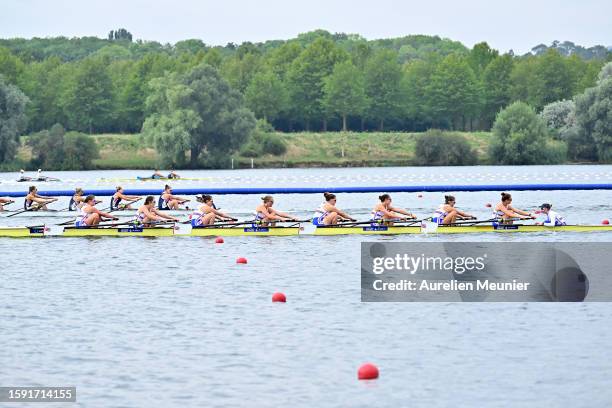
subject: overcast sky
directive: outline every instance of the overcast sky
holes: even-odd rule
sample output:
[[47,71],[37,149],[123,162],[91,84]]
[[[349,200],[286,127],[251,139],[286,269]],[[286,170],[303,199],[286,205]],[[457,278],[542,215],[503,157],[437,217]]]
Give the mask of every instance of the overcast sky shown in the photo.
[[413,34],[438,35],[462,42],[468,46],[483,41],[504,52],[510,49],[523,54],[539,43],[549,44],[554,40],[569,40],[581,45],[612,45],[612,0],[606,0],[387,0],[181,0],[167,1],[145,0],[0,0],[0,38],[63,36],[96,36],[105,38],[109,30],[122,27],[128,29],[136,38],[174,43],[182,39],[198,38],[211,45],[224,45],[229,42],[260,41],[291,38],[300,33],[320,28],[333,32],[357,33],[369,39],[395,37]]

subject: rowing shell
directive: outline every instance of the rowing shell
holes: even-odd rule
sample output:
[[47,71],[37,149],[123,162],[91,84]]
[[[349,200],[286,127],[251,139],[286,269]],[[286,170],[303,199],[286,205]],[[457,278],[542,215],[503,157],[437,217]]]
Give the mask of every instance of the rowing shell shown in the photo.
[[[188,225],[173,226],[169,225],[154,227],[136,227],[132,226],[118,227],[81,228],[52,226],[44,227],[0,227],[0,237],[32,237],[55,236],[71,237],[120,236],[142,236],[146,237],[187,236],[286,236],[309,235],[385,235],[422,234],[427,232],[419,226],[381,226],[317,227],[311,230],[300,226],[274,227],[233,226],[192,228]],[[487,233],[542,232],[599,232],[612,231],[612,225],[572,225],[553,227],[548,227],[536,225],[506,225],[502,226],[484,225],[472,226],[439,226],[434,233],[441,234]]]
[[[19,212],[23,210],[7,210],[3,211],[0,211],[0,217],[15,214],[13,217],[75,217],[79,214],[77,211],[63,211],[43,210]],[[195,210],[191,209],[183,209],[181,210],[164,210],[163,213],[167,215],[175,216],[179,217],[191,214]],[[136,217],[136,209],[131,210],[116,210],[111,213],[117,217]]]

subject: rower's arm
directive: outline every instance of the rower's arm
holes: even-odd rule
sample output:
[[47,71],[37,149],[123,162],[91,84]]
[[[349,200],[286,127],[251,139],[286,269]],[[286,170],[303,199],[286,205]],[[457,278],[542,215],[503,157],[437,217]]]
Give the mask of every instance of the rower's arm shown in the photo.
[[461,211],[457,209],[455,209],[458,216],[459,215],[460,217],[469,218],[475,218],[474,216],[465,212]]
[[521,215],[525,216],[529,216],[532,215],[528,212],[518,209],[515,208],[511,206],[509,206],[509,209],[515,213]]
[[407,216],[409,217],[416,218],[413,214],[406,210],[401,208],[391,207],[390,206],[390,210],[396,213],[402,214]]
[[223,218],[232,218],[231,216],[220,211],[212,207],[210,207],[212,212],[216,215]]
[[355,220],[355,219],[351,217],[351,216],[334,206],[330,209],[335,212],[340,216],[343,218],[351,220]]
[[178,218],[168,215],[165,214],[161,212],[156,209],[153,209],[153,210],[149,212],[155,216],[151,218],[153,218],[156,220],[161,220],[165,219],[175,221],[179,221]]
[[293,219],[294,217],[286,213],[275,210],[273,210],[275,215],[279,217],[280,218],[284,218]]

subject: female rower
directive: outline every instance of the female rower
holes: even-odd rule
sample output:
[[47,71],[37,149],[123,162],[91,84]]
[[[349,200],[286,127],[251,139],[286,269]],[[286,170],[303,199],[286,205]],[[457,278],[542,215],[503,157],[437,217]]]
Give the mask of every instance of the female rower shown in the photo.
[[443,225],[455,223],[457,219],[458,220],[472,219],[476,219],[476,217],[462,211],[458,210],[455,206],[456,201],[454,196],[449,195],[445,195],[445,203],[439,206],[432,217],[432,221],[437,223],[439,225]]
[[216,209],[212,197],[209,195],[202,195],[198,197],[198,201],[202,203],[195,212],[194,211],[190,217],[192,226],[197,227],[214,224],[216,219],[220,219],[222,221],[236,221],[236,219]]
[[82,188],[76,188],[75,191],[74,195],[71,197],[68,208],[69,211],[75,211],[83,207],[83,206],[85,202],[84,192]]
[[99,210],[95,207],[96,203],[95,196],[93,195],[87,195],[83,201],[84,203],[80,210],[79,214],[76,219],[75,226],[80,227],[97,226],[104,218],[112,220],[118,220],[118,218],[109,213],[104,212]]
[[29,191],[25,198],[24,203],[24,210],[28,211],[47,210],[47,204],[52,202],[57,201],[57,198],[46,197],[38,195],[38,189],[34,186],[30,186]]
[[[387,222],[395,220],[401,220],[416,219],[415,215],[402,208],[395,207],[391,206],[392,200],[389,194],[384,194],[379,197],[380,202],[376,204],[372,211],[372,221],[383,221]],[[406,217],[401,217],[402,214]]]
[[178,218],[165,214],[161,212],[155,208],[155,200],[153,196],[147,196],[143,205],[139,208],[137,212],[136,221],[143,224],[150,224],[156,222],[167,220],[178,222]]
[[9,199],[0,197],[0,211],[4,211],[4,205],[8,205],[9,204],[14,203],[14,200]]
[[357,221],[349,215],[337,208],[336,205],[337,200],[335,195],[331,193],[327,192],[324,194],[325,202],[316,210],[312,223],[317,226],[322,225],[333,225],[337,224],[339,220],[344,219],[352,221]]
[[[132,196],[123,194],[124,189],[120,186],[116,187],[116,193],[112,197],[110,206],[111,210],[120,210],[133,209],[130,204],[142,198],[138,196]],[[122,199],[126,201],[126,204],[121,204]]]
[[165,185],[164,190],[160,196],[158,202],[158,210],[175,210],[179,209],[179,206],[190,200],[177,196],[172,195],[172,190],[169,185]]
[[174,170],[171,170],[167,177],[169,179],[179,179],[180,177],[179,173],[178,175]]
[[514,208],[511,204],[512,202],[512,198],[511,194],[503,192],[501,195],[501,200],[494,208],[494,212],[493,217],[497,220],[503,223],[512,223],[512,219],[518,218],[519,219],[535,219],[535,216],[534,216],[528,212]]
[[279,221],[297,221],[296,219],[288,214],[279,211],[272,208],[274,201],[273,196],[268,195],[261,198],[263,203],[259,205],[256,209],[256,213],[255,220],[265,225]]
[[550,227],[567,225],[564,217],[563,217],[555,211],[552,210],[552,204],[545,203],[540,206],[541,211],[546,215],[546,220],[543,222],[537,222],[536,225],[542,225]]
[[32,178],[28,176],[25,176],[25,172],[22,168],[20,171],[20,178],[16,181],[21,182],[32,181]]
[[152,173],[151,179],[162,179],[166,177],[157,169],[156,168],[153,174]]

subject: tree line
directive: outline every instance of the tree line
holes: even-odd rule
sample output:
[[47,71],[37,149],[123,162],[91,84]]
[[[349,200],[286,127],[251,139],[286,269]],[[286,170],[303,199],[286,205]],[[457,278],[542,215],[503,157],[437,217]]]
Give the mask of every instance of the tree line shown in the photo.
[[[561,52],[558,44],[525,56],[503,55],[482,42],[469,49],[459,43],[437,37],[411,36],[394,39],[368,41],[358,36],[317,31],[303,34],[292,40],[209,47],[198,40],[187,40],[168,47],[133,40],[130,32],[120,29],[109,33],[109,38],[0,40],[0,69],[6,101],[13,101],[14,113],[9,132],[40,132],[59,124],[69,130],[91,133],[112,132],[142,132],[167,163],[196,166],[204,152],[213,157],[242,148],[255,155],[266,146],[267,151],[283,151],[278,141],[264,135],[269,122],[276,130],[425,130],[430,128],[453,130],[490,130],[503,109],[520,101],[527,107],[513,108],[519,116],[550,112],[549,104],[575,99],[571,116],[584,118],[561,129],[551,127],[552,141],[543,147],[560,152],[570,146],[571,159],[608,160],[605,131],[598,124],[601,117],[580,113],[594,104],[606,108],[607,98],[601,76],[602,68],[612,54],[608,52],[603,59],[599,47],[590,51],[565,43]],[[15,141],[0,137],[0,154],[15,151]],[[584,143],[592,145],[578,155],[576,149]],[[445,144],[449,139],[441,135],[436,143]],[[572,121],[564,116],[555,121]],[[538,123],[549,119],[538,117]]]
[[185,40],[173,46],[133,41],[131,33],[121,29],[109,32],[109,38],[0,40],[0,72],[8,82],[18,86],[30,99],[28,110],[28,132],[46,129],[59,122],[69,129],[92,133],[140,131],[147,115],[145,101],[152,91],[151,80],[170,72],[181,74],[204,62],[214,67],[233,89],[241,93],[258,119],[267,119],[277,130],[398,130],[417,131],[433,128],[468,130],[490,130],[497,111],[517,100],[525,101],[538,110],[548,103],[572,97],[595,85],[597,75],[605,61],[601,58],[585,59],[577,53],[565,57],[556,47],[525,56],[501,55],[483,42],[469,49],[457,42],[437,37],[411,36],[395,39],[367,41],[361,37],[317,31],[303,34],[292,40],[209,47],[198,40]]

